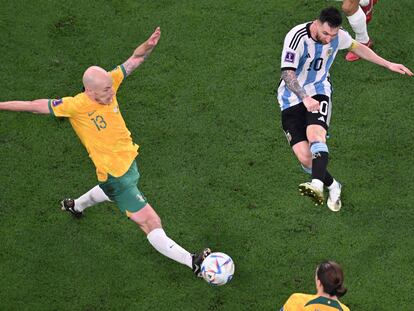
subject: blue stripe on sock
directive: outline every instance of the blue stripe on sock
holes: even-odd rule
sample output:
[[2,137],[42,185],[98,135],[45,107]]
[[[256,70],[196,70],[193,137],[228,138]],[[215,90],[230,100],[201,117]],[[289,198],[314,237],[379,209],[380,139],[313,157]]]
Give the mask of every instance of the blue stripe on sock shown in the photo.
[[315,142],[313,144],[312,142],[310,149],[313,155],[314,154],[318,152],[324,152],[329,153],[328,148],[326,144],[327,143]]

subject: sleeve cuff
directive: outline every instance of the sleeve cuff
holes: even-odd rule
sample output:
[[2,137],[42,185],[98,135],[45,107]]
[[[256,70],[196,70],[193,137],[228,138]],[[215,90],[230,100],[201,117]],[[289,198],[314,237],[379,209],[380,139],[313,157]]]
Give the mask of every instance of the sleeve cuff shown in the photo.
[[123,73],[125,79],[127,76],[126,69],[124,67],[122,63],[120,66],[120,67]]
[[356,40],[352,40],[352,42],[349,48],[347,49],[350,51],[354,50],[358,45],[358,42]]
[[51,115],[55,116],[55,114],[52,108],[51,104],[52,100],[50,99],[48,99],[48,105],[49,111]]
[[283,67],[282,66],[281,71],[290,70],[296,71],[297,68],[293,67]]

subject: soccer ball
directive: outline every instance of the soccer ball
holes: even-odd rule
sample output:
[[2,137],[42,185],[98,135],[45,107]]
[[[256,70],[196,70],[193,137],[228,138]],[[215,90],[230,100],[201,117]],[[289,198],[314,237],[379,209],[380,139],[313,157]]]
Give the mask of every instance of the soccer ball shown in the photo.
[[235,268],[234,263],[230,256],[224,253],[218,252],[214,252],[205,258],[201,266],[201,272],[202,276],[209,284],[216,285],[224,285],[232,279],[234,272]]

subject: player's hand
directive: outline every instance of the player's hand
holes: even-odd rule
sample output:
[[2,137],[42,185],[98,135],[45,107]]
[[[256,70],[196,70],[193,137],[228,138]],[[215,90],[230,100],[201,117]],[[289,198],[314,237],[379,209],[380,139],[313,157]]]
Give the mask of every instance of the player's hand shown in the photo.
[[412,72],[407,68],[403,65],[401,64],[391,63],[388,67],[389,70],[405,75],[406,73],[409,76],[413,76],[413,72]]
[[134,62],[135,63],[131,65],[132,71],[142,63],[151,53],[155,47],[157,45],[160,38],[161,32],[160,27],[157,27],[150,37],[143,43],[135,49],[135,50],[132,56],[132,62]]
[[161,32],[160,27],[157,27],[153,33],[152,34],[147,41],[148,47],[151,48],[155,47],[157,44],[160,38]]
[[309,112],[319,111],[320,105],[319,101],[316,100],[309,96],[308,96],[303,99],[303,102],[305,106]]

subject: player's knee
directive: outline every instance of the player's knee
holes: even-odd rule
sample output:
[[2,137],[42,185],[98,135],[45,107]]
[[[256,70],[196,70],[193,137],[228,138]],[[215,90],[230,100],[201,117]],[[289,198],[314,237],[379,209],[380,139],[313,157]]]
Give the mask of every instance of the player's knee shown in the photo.
[[359,4],[359,0],[350,0],[346,1],[343,1],[342,8],[342,9],[346,16],[350,16],[354,14],[358,9]]
[[146,221],[146,225],[149,231],[149,232],[155,229],[163,227],[162,226],[160,216],[156,215],[150,218]]
[[308,140],[310,143],[311,145],[313,142],[317,142],[326,143],[326,132],[324,131],[310,131],[308,134]]
[[130,217],[130,219],[134,221],[145,233],[148,233],[155,229],[163,227],[161,221],[160,217],[156,214],[152,214],[147,217],[143,218],[139,217]]
[[326,141],[326,136],[327,132],[325,128],[319,125],[311,125],[307,127],[307,131],[306,132],[307,138],[310,143],[317,141],[317,142],[321,142],[325,143]]

